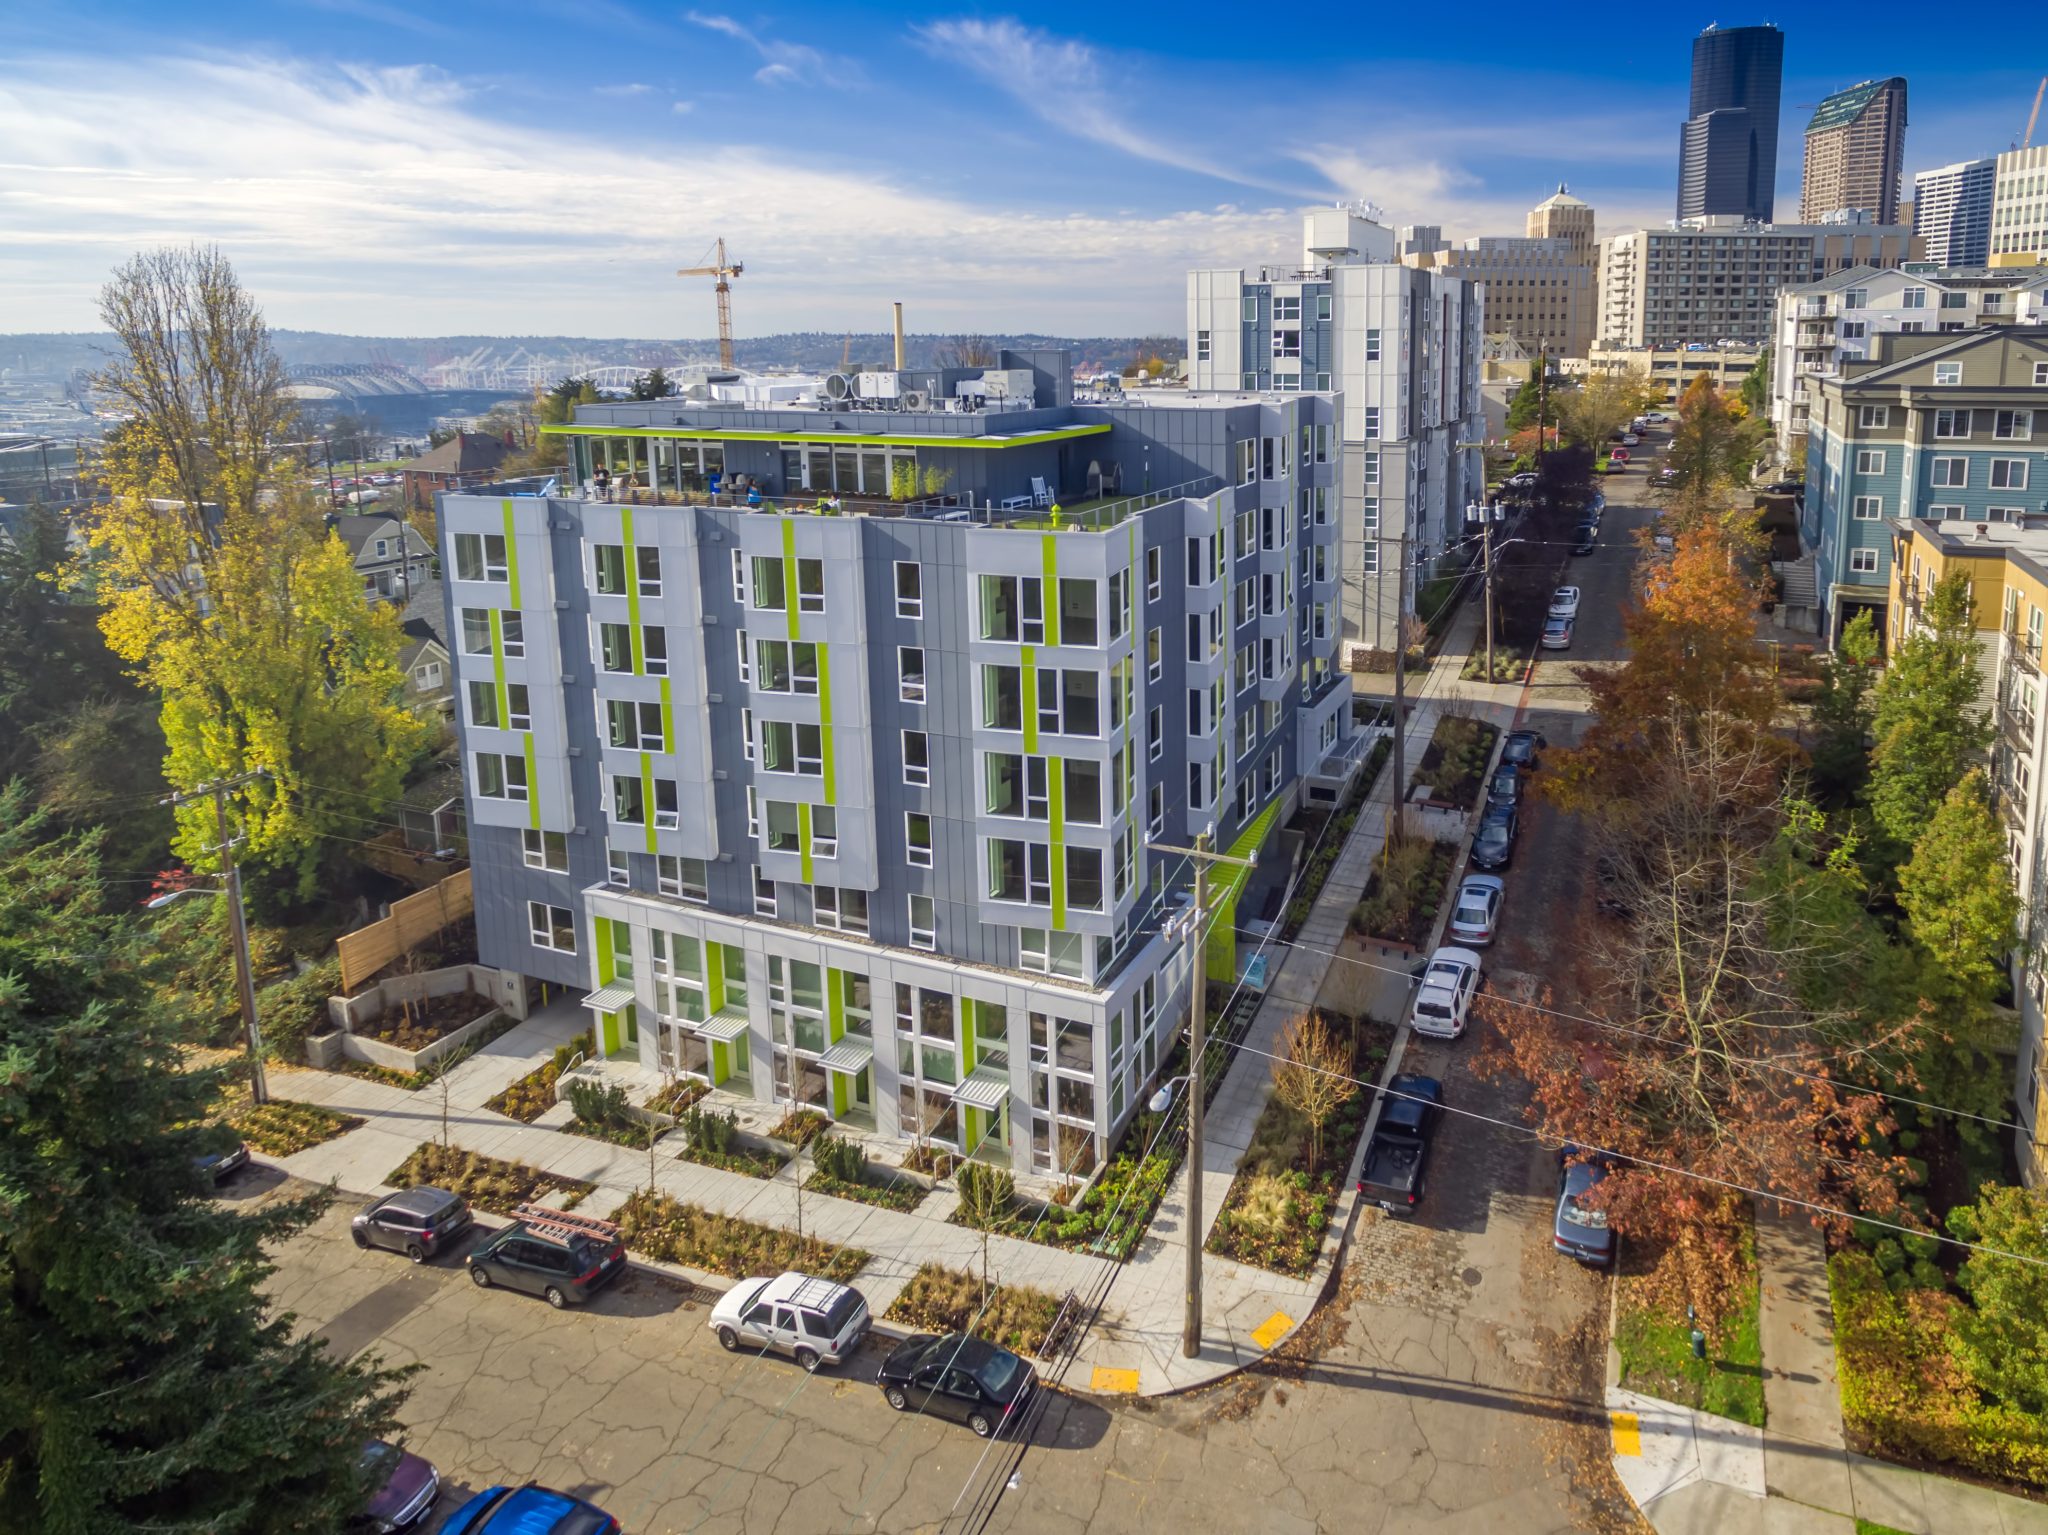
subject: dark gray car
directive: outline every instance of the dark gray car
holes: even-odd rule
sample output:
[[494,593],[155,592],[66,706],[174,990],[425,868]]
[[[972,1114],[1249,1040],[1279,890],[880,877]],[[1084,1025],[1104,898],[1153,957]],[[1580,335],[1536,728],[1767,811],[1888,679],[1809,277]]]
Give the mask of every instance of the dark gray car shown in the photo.
[[352,1218],[351,1235],[357,1246],[403,1252],[415,1263],[422,1263],[439,1254],[471,1228],[474,1219],[468,1202],[452,1192],[429,1186],[420,1186],[384,1197]]

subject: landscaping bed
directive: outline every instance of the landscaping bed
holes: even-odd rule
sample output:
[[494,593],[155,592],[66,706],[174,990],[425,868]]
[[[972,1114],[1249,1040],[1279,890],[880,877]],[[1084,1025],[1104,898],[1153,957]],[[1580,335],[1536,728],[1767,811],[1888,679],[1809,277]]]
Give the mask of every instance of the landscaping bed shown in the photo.
[[1288,829],[1303,836],[1304,845],[1315,849],[1284,912],[1280,941],[1290,941],[1306,920],[1356,822],[1391,750],[1391,739],[1383,736],[1375,742],[1347,798],[1327,814],[1307,807],[1297,812]]
[[[1530,665],[1529,658],[1519,653],[1509,654],[1504,647],[1496,645],[1491,681],[1495,683],[1516,683],[1526,679]],[[1461,680],[1470,681],[1486,680],[1486,660],[1483,649],[1467,657],[1460,670]]]
[[311,1148],[361,1126],[365,1121],[361,1117],[340,1113],[316,1105],[274,1099],[264,1104],[246,1106],[228,1117],[227,1123],[255,1149],[269,1156],[286,1156]]
[[904,1212],[915,1211],[930,1191],[921,1184],[907,1180],[848,1182],[820,1172],[813,1174],[803,1187],[810,1192]]
[[429,1076],[423,1073],[408,1073],[344,1057],[335,1062],[331,1069],[409,1091],[417,1092],[429,1084]]
[[1427,939],[1446,894],[1450,877],[1458,862],[1461,848],[1458,842],[1410,838],[1384,846],[1375,861],[1362,898],[1352,911],[1350,925],[1353,932],[1385,942],[1418,947]]
[[643,1190],[631,1194],[614,1216],[630,1249],[657,1260],[672,1262],[733,1278],[772,1276],[793,1270],[841,1281],[851,1280],[869,1260],[870,1254],[857,1248],[843,1247],[683,1203],[665,1194]]
[[1691,1323],[1681,1309],[1657,1303],[1649,1294],[1643,1276],[1624,1273],[1617,1277],[1614,1342],[1621,1361],[1621,1387],[1757,1427],[1764,1423],[1764,1398],[1759,1329],[1759,1296],[1753,1230],[1745,1223],[1740,1243],[1742,1275],[1738,1300],[1718,1329],[1708,1336],[1708,1359],[1694,1359],[1690,1341]]
[[645,1108],[651,1112],[678,1117],[698,1103],[711,1090],[707,1084],[696,1079],[682,1078],[668,1084],[647,1100]]
[[1499,730],[1494,725],[1470,717],[1446,714],[1440,718],[1409,786],[1428,785],[1432,803],[1468,812],[1477,801]]
[[722,1113],[693,1107],[678,1118],[678,1128],[683,1131],[689,1144],[677,1155],[679,1159],[764,1180],[773,1178],[789,1158],[775,1149],[743,1144],[737,1126],[736,1115],[729,1111]]
[[1100,1252],[1123,1260],[1134,1251],[1162,1198],[1180,1157],[1154,1152],[1147,1156],[1120,1155],[1110,1160],[1073,1206],[1010,1197],[977,1222],[965,1197],[949,1219],[951,1223],[1070,1251]]
[[[1268,1099],[1205,1246],[1209,1252],[1297,1278],[1313,1272],[1325,1234],[1374,1094],[1360,1087],[1323,1124],[1321,1157],[1311,1163],[1314,1140],[1310,1119],[1275,1092]],[[1345,1075],[1368,1082],[1378,1079],[1397,1031],[1371,1017],[1355,1020],[1324,1015],[1334,1037],[1349,1049]]]
[[958,1155],[927,1144],[913,1147],[902,1159],[900,1164],[905,1170],[940,1179],[950,1176],[962,1160]]
[[409,1005],[400,1004],[384,1014],[361,1023],[353,1030],[357,1036],[386,1043],[398,1048],[413,1051],[422,1050],[457,1029],[476,1021],[497,1005],[471,990],[426,998]]
[[1031,1287],[998,1285],[986,1290],[979,1275],[929,1262],[920,1267],[884,1314],[886,1319],[905,1323],[921,1331],[945,1334],[966,1331],[1015,1352],[1036,1353],[1063,1304],[1061,1297]]
[[382,1181],[397,1189],[426,1184],[461,1195],[478,1209],[510,1217],[519,1203],[542,1200],[568,1210],[593,1191],[596,1185],[540,1169],[433,1142],[424,1143]]
[[586,1054],[595,1047],[592,1032],[586,1031],[574,1039],[556,1048],[552,1059],[507,1086],[505,1090],[486,1102],[485,1108],[526,1123],[534,1122],[556,1102],[556,1084],[562,1073],[578,1053]]
[[769,1138],[786,1143],[800,1150],[815,1136],[831,1129],[831,1120],[821,1112],[809,1109],[797,1109],[788,1113],[768,1133]]

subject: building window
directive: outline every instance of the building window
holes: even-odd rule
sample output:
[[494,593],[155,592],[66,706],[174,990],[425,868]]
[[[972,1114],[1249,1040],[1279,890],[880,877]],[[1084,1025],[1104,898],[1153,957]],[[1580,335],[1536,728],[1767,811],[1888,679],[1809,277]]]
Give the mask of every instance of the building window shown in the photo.
[[921,567],[916,562],[900,561],[895,563],[896,591],[896,611],[899,618],[922,619]]
[[899,671],[899,696],[902,701],[922,703],[926,700],[925,655],[923,647],[898,647]]
[[901,737],[904,783],[913,786],[929,786],[930,780],[928,734],[922,731],[904,730]]
[[1877,520],[1883,516],[1883,505],[1881,497],[1871,496],[1857,496],[1853,502],[1853,517],[1857,520]]
[[1856,462],[1856,472],[1863,474],[1880,474],[1884,472],[1885,462],[1885,454],[1883,450],[1872,450],[1866,449],[1857,451]]
[[606,714],[607,742],[611,747],[625,750],[658,751],[663,750],[664,736],[660,704],[653,702],[636,702],[615,699],[604,701]]
[[[1927,520],[1940,521],[1957,521],[1966,520],[1966,509],[1959,505],[1929,505],[1921,515]],[[2017,595],[2009,591],[2008,595]]]
[[472,728],[492,729],[501,727],[497,688],[492,681],[472,680],[467,683],[469,721]]
[[1971,434],[1972,414],[1969,410],[1937,410],[1935,414],[1934,434],[1935,438],[1966,438]]
[[931,896],[912,894],[907,899],[910,947],[928,950],[936,950],[935,902]]
[[1994,412],[1993,438],[2004,440],[2030,440],[2034,413],[2030,410],[1999,410]]
[[1878,557],[1876,549],[1861,548],[1850,550],[1849,568],[1852,573],[1864,574],[1875,573],[1878,568]]
[[1148,719],[1148,760],[1157,761],[1162,758],[1164,749],[1163,710],[1162,706],[1154,706],[1150,711]]
[[540,902],[529,902],[530,937],[535,946],[573,955],[576,951],[576,940],[573,916],[569,909]]
[[913,867],[931,868],[933,864],[932,820],[928,814],[921,812],[907,812],[905,816],[906,844],[906,861]]
[[476,756],[476,792],[480,798],[492,798],[524,802],[530,797],[524,756],[479,752]]
[[631,638],[631,627],[627,624],[606,622],[598,625],[598,647],[600,668],[607,673],[630,674],[634,671]]
[[626,595],[626,562],[624,546],[612,544],[593,545],[594,589],[599,595]]
[[506,542],[503,534],[458,534],[454,537],[458,580],[502,582],[508,579]]
[[1380,483],[1381,465],[1381,454],[1377,451],[1367,451],[1362,454],[1363,474],[1364,484],[1373,485]]
[[2036,362],[2033,367],[2033,386],[2038,387],[2048,387],[2048,362]]
[[565,833],[527,829],[522,832],[523,859],[526,866],[551,872],[568,873],[569,867]]
[[1382,348],[1382,331],[1377,328],[1368,328],[1365,332],[1365,361],[1374,362],[1381,360]]
[[2028,485],[2028,460],[2016,459],[1991,459],[1989,465],[1990,477],[1989,482],[1991,489],[2024,490]]
[[1885,405],[1863,405],[1859,407],[1858,424],[1859,428],[1873,428],[1882,429],[1888,427],[1889,407]]
[[[813,887],[813,912],[816,926],[859,934],[868,933],[868,899],[865,891],[820,885]],[[771,995],[775,989],[771,975]]]
[[1968,483],[1968,459],[1959,456],[1934,458],[1931,462],[1931,483],[1934,487],[1949,488],[1965,488]]
[[611,818],[615,823],[631,825],[646,825],[645,791],[642,779],[637,776],[613,775],[612,780]]
[[1197,342],[1196,355],[1197,361],[1211,361],[1211,332],[1206,329],[1197,330]]
[[1160,681],[1163,674],[1163,651],[1162,628],[1154,626],[1148,630],[1145,650],[1148,681]]
[[629,855],[621,849],[607,848],[607,883],[614,887],[625,888],[630,886],[630,862]]
[[465,655],[489,655],[492,650],[490,610],[479,608],[463,608],[461,612],[462,650]]
[[757,915],[772,917],[777,916],[777,900],[774,880],[763,875],[757,865],[754,872],[754,910]]
[[1959,360],[1949,362],[1936,362],[1934,370],[1934,385],[1943,387],[1960,385],[1962,381],[1962,365]]

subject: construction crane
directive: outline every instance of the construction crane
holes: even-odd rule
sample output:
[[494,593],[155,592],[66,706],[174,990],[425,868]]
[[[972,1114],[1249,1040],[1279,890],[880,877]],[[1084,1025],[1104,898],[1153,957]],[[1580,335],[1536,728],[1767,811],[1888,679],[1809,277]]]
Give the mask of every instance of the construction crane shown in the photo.
[[720,355],[721,366],[729,371],[734,365],[729,279],[742,274],[743,266],[736,262],[728,263],[724,240],[720,236],[715,245],[715,264],[678,270],[677,275],[683,277],[711,275],[717,279],[715,290],[717,302]]
[[2044,92],[2048,92],[2048,76],[2044,76],[2037,88],[2023,140],[2019,147],[2023,149],[2030,148],[2032,138],[2041,109]]

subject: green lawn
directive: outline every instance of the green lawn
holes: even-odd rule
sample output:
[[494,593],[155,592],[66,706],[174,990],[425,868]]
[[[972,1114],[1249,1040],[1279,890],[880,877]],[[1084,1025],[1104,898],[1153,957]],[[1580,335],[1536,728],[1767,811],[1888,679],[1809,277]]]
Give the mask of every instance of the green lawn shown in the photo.
[[1759,1427],[1765,1422],[1757,1297],[1753,1258],[1746,1304],[1729,1320],[1720,1339],[1709,1339],[1706,1360],[1696,1360],[1691,1353],[1688,1324],[1682,1311],[1673,1314],[1631,1305],[1631,1280],[1620,1278],[1621,1291],[1617,1307],[1616,1342],[1622,1365],[1621,1384],[1624,1388]]
[[1856,1535],[1911,1535],[1911,1533],[1873,1521],[1858,1517],[1855,1522]]

